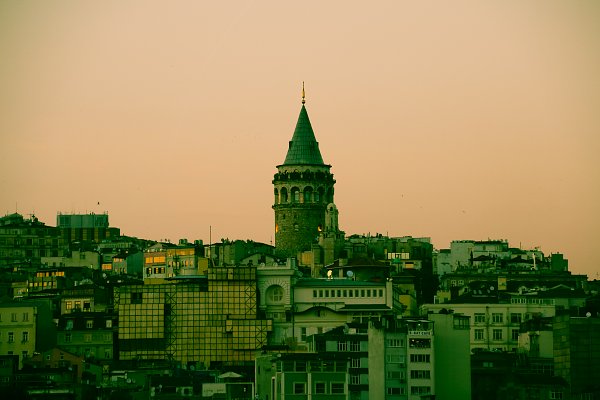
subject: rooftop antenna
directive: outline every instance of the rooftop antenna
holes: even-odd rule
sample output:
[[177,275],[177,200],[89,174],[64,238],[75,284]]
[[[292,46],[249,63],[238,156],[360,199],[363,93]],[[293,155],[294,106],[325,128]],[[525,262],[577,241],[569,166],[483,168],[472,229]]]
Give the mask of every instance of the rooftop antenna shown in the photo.
[[302,83],[302,104],[305,104],[305,95],[304,80]]

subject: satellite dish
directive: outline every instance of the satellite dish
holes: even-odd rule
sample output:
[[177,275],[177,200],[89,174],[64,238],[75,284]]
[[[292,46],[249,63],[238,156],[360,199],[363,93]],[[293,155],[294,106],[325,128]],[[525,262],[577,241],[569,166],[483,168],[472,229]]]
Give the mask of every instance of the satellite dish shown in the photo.
[[348,278],[350,278],[355,274],[350,270],[348,270],[346,274]]
[[494,286],[490,286],[490,291],[494,291],[495,289],[495,287]]

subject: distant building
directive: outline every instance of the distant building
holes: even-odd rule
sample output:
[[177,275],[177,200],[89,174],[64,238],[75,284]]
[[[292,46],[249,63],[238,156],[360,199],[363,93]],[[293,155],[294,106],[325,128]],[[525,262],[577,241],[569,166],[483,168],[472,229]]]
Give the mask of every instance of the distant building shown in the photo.
[[107,213],[101,214],[90,213],[88,214],[71,214],[57,213],[57,226],[60,231],[62,237],[67,243],[78,242],[92,242],[99,243],[103,240],[117,237],[121,234],[119,228],[109,227],[109,217]]
[[554,336],[554,371],[556,376],[565,379],[569,385],[572,398],[600,398],[600,318],[594,317],[571,317],[567,315],[560,315],[553,320]]
[[420,307],[421,313],[424,317],[428,317],[431,313],[449,312],[458,313],[470,317],[470,346],[471,352],[484,351],[507,351],[516,352],[519,344],[520,329],[521,323],[534,317],[552,317],[556,314],[554,305],[532,304],[504,304],[482,303],[464,303],[462,304],[425,304]]
[[94,360],[98,362],[111,362],[113,359],[113,333],[116,329],[116,319],[111,315],[105,313],[91,312],[79,312],[62,315],[59,319],[57,337],[57,346],[73,354],[84,357],[87,360]]
[[56,338],[56,332],[51,317],[49,305],[44,302],[23,302],[18,302],[0,303],[0,356],[5,355],[14,355],[19,357],[19,366],[22,367],[24,359],[33,356],[34,352],[38,352],[54,345]]
[[64,255],[66,248],[65,243],[60,235],[60,231],[54,227],[47,226],[32,215],[30,219],[25,219],[21,214],[15,213],[0,218],[0,267],[9,267],[12,269],[17,269],[31,267],[35,268],[40,267],[41,257],[60,257]]
[[256,357],[256,380],[257,398],[264,399],[281,399],[345,400],[349,398],[349,362],[346,354],[329,354],[325,356],[319,353],[284,353],[275,355],[270,354]]
[[128,285],[115,288],[115,309],[118,313],[118,337],[119,359],[140,362],[151,360],[169,360],[196,367],[241,366],[253,365],[254,356],[267,342],[267,335],[272,329],[272,322],[257,315],[256,267],[210,267],[207,276],[182,275],[170,278],[158,284]]

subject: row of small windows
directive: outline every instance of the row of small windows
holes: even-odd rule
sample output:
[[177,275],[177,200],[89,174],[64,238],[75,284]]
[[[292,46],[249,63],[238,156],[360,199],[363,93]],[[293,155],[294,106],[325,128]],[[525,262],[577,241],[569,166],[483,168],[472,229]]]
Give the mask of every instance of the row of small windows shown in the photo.
[[[10,332],[7,332],[7,343],[14,343],[15,341],[15,334],[16,333],[8,331]],[[24,343],[29,341],[29,332],[27,331],[23,331],[22,334],[21,338],[21,342]],[[0,340],[1,342],[2,338],[0,335]]]
[[[500,324],[504,323],[504,313],[492,313],[491,316],[491,320],[490,320],[492,324]],[[509,320],[510,324],[520,324],[523,320],[523,315],[520,313],[510,313]],[[474,313],[474,324],[483,324],[487,322],[487,317],[485,313]],[[525,316],[525,319],[531,319],[531,313],[527,313]]]
[[360,350],[360,342],[358,341],[351,341],[347,342],[345,341],[341,341],[337,343],[337,347],[338,351],[344,352],[348,351],[355,352],[359,352]]
[[[324,382],[315,382],[314,393],[319,394],[328,394],[326,393],[335,394],[345,394],[345,384],[342,382],[332,382],[328,385]],[[306,394],[306,382],[294,382],[294,394]],[[329,392],[326,391],[329,389]]]
[[383,289],[330,289],[322,289],[316,290],[316,288],[313,292],[313,298],[336,298],[371,297],[383,297],[384,293]]
[[[504,340],[503,335],[503,329],[492,329],[492,340],[496,341],[500,341]],[[485,340],[484,329],[474,329],[474,341],[481,341]],[[520,333],[518,329],[511,329],[511,341],[518,341]]]
[[289,190],[284,187],[279,191],[276,187],[274,190],[275,199],[274,200],[275,204],[298,203],[333,203],[334,188],[330,188],[326,191],[321,187],[316,190],[309,186],[307,186],[302,191],[299,187],[294,187]]
[[[10,313],[10,322],[28,322],[29,320],[29,313],[27,312],[25,312],[21,314],[22,316],[20,320],[19,321],[18,314],[19,313],[14,312],[12,313]],[[5,317],[4,317],[2,313],[0,313],[0,322],[2,322]]]

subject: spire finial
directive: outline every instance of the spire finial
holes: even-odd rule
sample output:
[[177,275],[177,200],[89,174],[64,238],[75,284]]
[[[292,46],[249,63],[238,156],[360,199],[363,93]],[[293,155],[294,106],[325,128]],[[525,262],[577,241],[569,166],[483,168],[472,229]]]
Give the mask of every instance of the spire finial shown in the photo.
[[302,83],[302,104],[305,104],[305,96],[304,81]]

